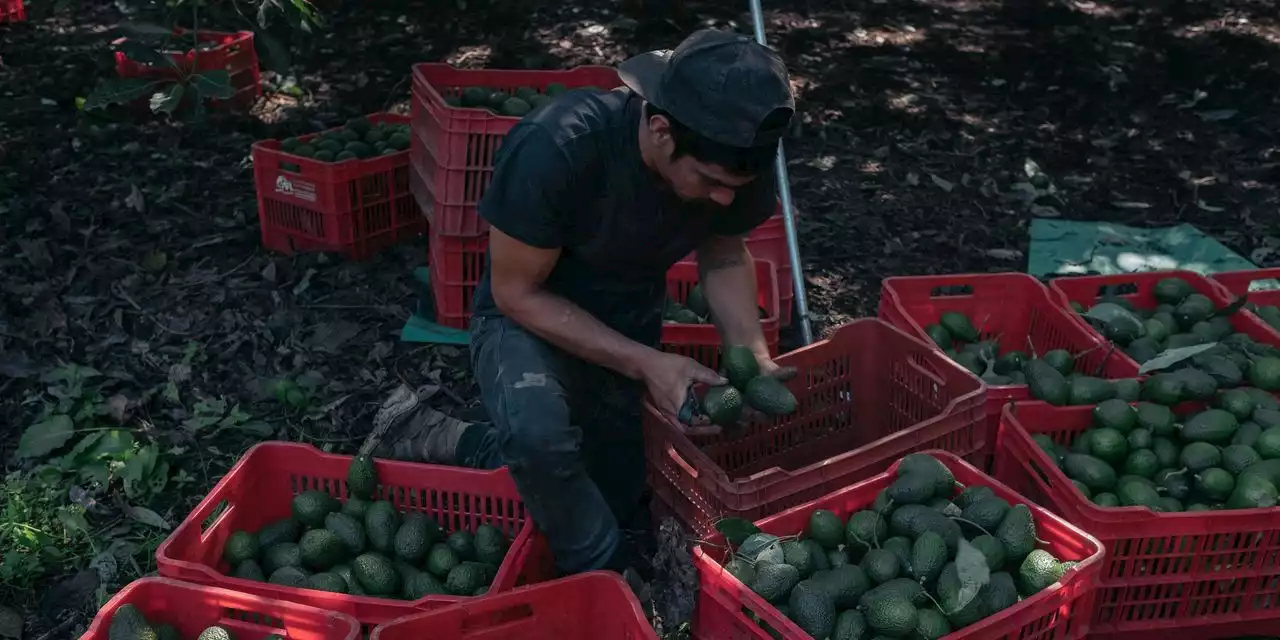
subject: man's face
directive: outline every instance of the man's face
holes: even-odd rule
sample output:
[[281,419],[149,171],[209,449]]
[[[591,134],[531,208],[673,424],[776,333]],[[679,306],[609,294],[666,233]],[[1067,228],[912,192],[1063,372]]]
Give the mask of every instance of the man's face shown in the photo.
[[737,190],[752,182],[756,176],[744,176],[732,173],[718,165],[699,161],[688,155],[673,159],[675,145],[668,122],[661,115],[650,119],[650,132],[657,154],[655,169],[680,199],[690,202],[709,202],[728,207],[733,202]]

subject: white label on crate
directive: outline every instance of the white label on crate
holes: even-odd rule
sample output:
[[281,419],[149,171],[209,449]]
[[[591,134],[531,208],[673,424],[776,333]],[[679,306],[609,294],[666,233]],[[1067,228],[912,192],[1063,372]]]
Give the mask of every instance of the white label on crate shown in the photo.
[[309,182],[297,181],[292,181],[284,175],[279,175],[276,180],[275,185],[275,190],[277,194],[289,195],[308,202],[315,202],[317,198],[315,185]]

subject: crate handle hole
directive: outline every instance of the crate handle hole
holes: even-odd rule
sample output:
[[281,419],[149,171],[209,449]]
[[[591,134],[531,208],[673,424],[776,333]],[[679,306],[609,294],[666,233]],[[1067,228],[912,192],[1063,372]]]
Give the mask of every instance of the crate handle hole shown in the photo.
[[668,444],[666,448],[668,457],[684,471],[690,477],[696,479],[699,475],[697,470],[676,451],[675,447]]
[[944,285],[935,287],[931,290],[930,297],[970,296],[974,294],[974,289],[972,285],[966,284],[960,285]]

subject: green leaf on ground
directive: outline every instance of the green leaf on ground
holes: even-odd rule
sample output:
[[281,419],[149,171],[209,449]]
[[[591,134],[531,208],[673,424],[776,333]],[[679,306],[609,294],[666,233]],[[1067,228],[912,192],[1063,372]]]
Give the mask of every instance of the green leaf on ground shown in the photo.
[[163,84],[169,81],[153,80],[138,78],[107,78],[102,80],[86,98],[84,104],[84,110],[102,109],[113,104],[127,104],[147,95]]

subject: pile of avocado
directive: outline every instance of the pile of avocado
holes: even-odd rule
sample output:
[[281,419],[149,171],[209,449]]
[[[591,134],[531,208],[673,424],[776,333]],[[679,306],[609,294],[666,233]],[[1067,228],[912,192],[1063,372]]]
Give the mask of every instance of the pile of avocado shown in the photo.
[[1280,403],[1270,393],[1254,388],[1235,388],[1216,393],[1210,408],[1179,417],[1167,404],[1143,401],[1134,405],[1115,399],[1102,402],[1093,408],[1093,426],[1065,447],[1044,434],[1033,434],[1033,439],[1063,471],[1085,498],[1102,507],[1143,506],[1158,512],[1267,508],[1277,506],[1280,479]]
[[797,407],[797,400],[781,380],[773,376],[760,374],[759,365],[754,353],[748,347],[741,345],[731,345],[725,350],[722,361],[722,369],[729,384],[708,387],[700,401],[702,411],[711,423],[725,428],[736,428],[745,404],[768,416],[792,415]]
[[873,504],[844,520],[832,511],[817,510],[810,514],[807,531],[792,539],[758,532],[745,539],[724,568],[816,639],[849,640],[878,637],[934,640],[1000,612],[1059,581],[1076,562],[1064,562],[1037,546],[1036,522],[1027,504],[1012,505],[985,486],[960,487],[948,467],[927,454],[911,454],[901,460],[894,483],[877,495]]
[[460,530],[447,535],[430,516],[415,512],[399,513],[391,502],[374,500],[378,483],[372,458],[358,455],[348,469],[348,499],[344,504],[323,491],[307,491],[292,498],[292,516],[270,523],[255,533],[237,530],[227,538],[222,555],[235,577],[294,587],[361,595],[415,600],[432,594],[474,596],[486,593],[510,545],[501,529],[484,523],[473,532]]
[[[662,317],[665,324],[712,324],[710,309],[700,285],[696,284],[687,294],[684,304],[680,303],[668,296],[664,301]],[[761,320],[768,318],[768,314],[762,307],[758,307],[758,315]]]
[[1248,301],[1244,307],[1256,315],[1273,329],[1280,330],[1280,307],[1272,305],[1258,305]]
[[997,339],[981,340],[979,331],[965,314],[953,311],[941,313],[938,323],[927,326],[926,331],[930,337],[951,359],[975,374],[990,386],[1027,384],[1032,397],[1056,405],[1085,405],[1116,397],[1137,400],[1140,389],[1137,379],[1108,380],[1076,372],[1077,356],[1064,349],[1049,350],[1042,355],[1013,350],[1000,353]]
[[[113,612],[109,625],[108,640],[183,640],[174,626],[166,623],[157,623],[147,620],[143,613],[131,604],[123,604]],[[203,630],[196,640],[235,640],[234,635],[224,626],[214,625]],[[263,640],[285,640],[281,635],[274,634],[264,637]]]
[[389,155],[409,149],[411,132],[408,124],[384,122],[373,124],[365,116],[358,116],[348,120],[345,125],[304,139],[293,137],[284,139],[279,146],[281,150],[290,154],[323,162],[341,162],[354,159],[365,159],[383,155]]
[[665,298],[662,317],[665,323],[684,324],[710,324],[710,309],[699,283],[691,289],[687,295],[683,305],[669,297]]
[[[541,92],[531,87],[519,87],[511,92],[505,90],[479,86],[464,87],[459,94],[445,96],[446,103],[451,106],[465,108],[483,108],[496,115],[511,117],[523,117],[532,111],[551,103],[555,98],[570,90],[562,83],[551,83]],[[601,88],[585,85],[584,90],[599,92]]]

